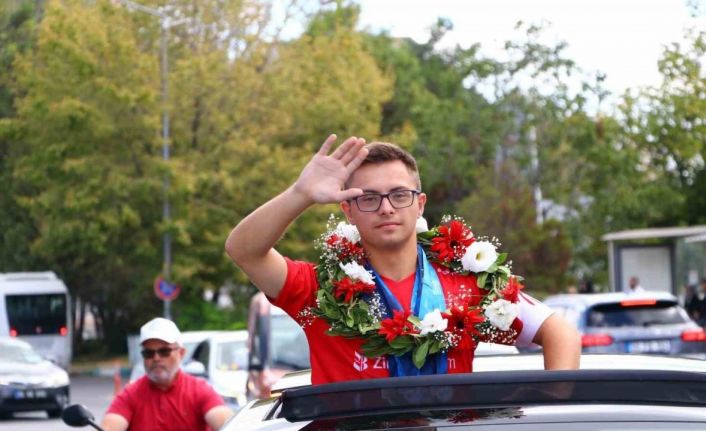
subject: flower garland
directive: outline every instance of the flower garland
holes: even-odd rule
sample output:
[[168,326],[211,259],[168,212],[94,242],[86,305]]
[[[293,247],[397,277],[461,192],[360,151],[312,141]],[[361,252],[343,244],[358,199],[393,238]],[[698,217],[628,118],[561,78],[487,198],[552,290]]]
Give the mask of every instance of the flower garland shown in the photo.
[[414,364],[420,369],[429,355],[454,349],[473,350],[478,341],[499,341],[512,339],[518,334],[510,327],[519,313],[518,298],[522,288],[521,277],[512,275],[509,267],[505,263],[508,253],[497,253],[494,242],[478,239],[461,218],[445,216],[440,225],[429,229],[423,217],[417,220],[417,238],[431,262],[441,265],[458,274],[475,276],[481,295],[480,301],[469,300],[467,304],[453,306],[446,310],[434,310],[421,318],[402,311],[393,311],[393,317],[383,316],[382,299],[376,290],[373,276],[364,266],[366,257],[360,241],[360,235],[355,226],[339,221],[332,215],[329,220],[326,231],[317,242],[321,255],[316,270],[320,288],[317,292],[317,307],[312,309],[313,314],[326,320],[330,324],[329,335],[360,338],[364,338],[363,353],[370,358],[385,355],[402,355],[411,351]]

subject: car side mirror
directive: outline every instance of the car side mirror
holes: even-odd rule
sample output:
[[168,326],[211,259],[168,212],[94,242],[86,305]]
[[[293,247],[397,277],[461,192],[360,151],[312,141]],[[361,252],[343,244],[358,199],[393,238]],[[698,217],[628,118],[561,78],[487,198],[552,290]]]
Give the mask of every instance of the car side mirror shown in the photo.
[[75,404],[67,407],[62,411],[62,419],[64,423],[72,427],[81,427],[89,425],[100,431],[105,431],[95,423],[93,414],[84,406],[80,404]]
[[199,377],[203,377],[207,376],[207,372],[204,364],[196,360],[192,360],[183,366],[183,370],[187,373],[191,375]]

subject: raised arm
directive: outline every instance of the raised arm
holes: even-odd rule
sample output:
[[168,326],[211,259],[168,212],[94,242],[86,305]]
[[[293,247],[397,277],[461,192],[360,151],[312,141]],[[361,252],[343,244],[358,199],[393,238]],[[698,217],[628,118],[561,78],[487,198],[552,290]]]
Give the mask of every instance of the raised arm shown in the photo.
[[296,182],[283,192],[252,212],[236,225],[226,240],[225,249],[235,264],[239,266],[262,292],[271,297],[276,298],[284,283],[286,276],[286,262],[274,247],[289,225],[293,221],[309,207],[315,203],[338,203],[362,194],[362,190],[356,189],[343,190],[345,182],[366,157],[368,151],[364,148],[365,140],[354,137],[349,138],[330,154],[328,154],[336,139],[336,135],[329,135],[317,153],[304,168]]

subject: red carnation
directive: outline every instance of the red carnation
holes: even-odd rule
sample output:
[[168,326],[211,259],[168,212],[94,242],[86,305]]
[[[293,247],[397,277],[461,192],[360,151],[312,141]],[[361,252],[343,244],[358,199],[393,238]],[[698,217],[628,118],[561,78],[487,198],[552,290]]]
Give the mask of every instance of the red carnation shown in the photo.
[[389,318],[381,321],[381,327],[378,331],[379,335],[384,335],[387,341],[391,342],[399,336],[417,333],[417,331],[411,322],[407,320],[410,315],[410,311],[393,311],[393,318]]
[[326,244],[328,248],[335,251],[339,261],[353,260],[359,262],[364,258],[364,251],[362,247],[349,241],[347,238],[338,236],[337,234],[331,234],[326,240]]
[[432,238],[432,243],[430,250],[437,253],[440,260],[448,263],[456,259],[460,259],[464,254],[467,247],[475,241],[472,233],[469,227],[457,220],[452,220],[447,225],[443,225],[438,228],[439,236]]
[[514,303],[518,303],[518,298],[520,291],[525,287],[517,279],[515,276],[510,276],[507,284],[504,289],[500,292],[504,299]]
[[361,293],[369,294],[373,292],[375,288],[375,285],[365,283],[361,281],[355,281],[348,277],[333,282],[335,287],[334,294],[337,297],[343,297],[344,302],[348,303],[352,300],[354,295]]
[[448,313],[442,313],[442,317],[448,319],[447,330],[460,338],[457,348],[461,350],[472,350],[475,345],[472,335],[480,335],[476,328],[476,324],[486,321],[479,308],[474,308],[452,307]]

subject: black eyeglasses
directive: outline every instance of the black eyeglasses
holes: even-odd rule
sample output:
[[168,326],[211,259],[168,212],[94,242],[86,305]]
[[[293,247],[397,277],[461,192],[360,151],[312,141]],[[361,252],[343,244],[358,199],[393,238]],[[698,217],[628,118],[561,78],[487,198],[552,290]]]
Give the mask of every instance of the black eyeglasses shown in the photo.
[[383,198],[387,198],[393,208],[399,209],[411,206],[413,204],[415,195],[422,193],[417,190],[395,190],[388,193],[381,194],[379,193],[367,193],[352,199],[351,200],[355,201],[359,210],[365,212],[373,212],[378,210],[382,204]]
[[178,349],[178,348],[167,347],[163,347],[155,350],[151,349],[143,349],[141,352],[142,357],[146,359],[152,359],[156,353],[163,358],[170,356],[171,352]]

